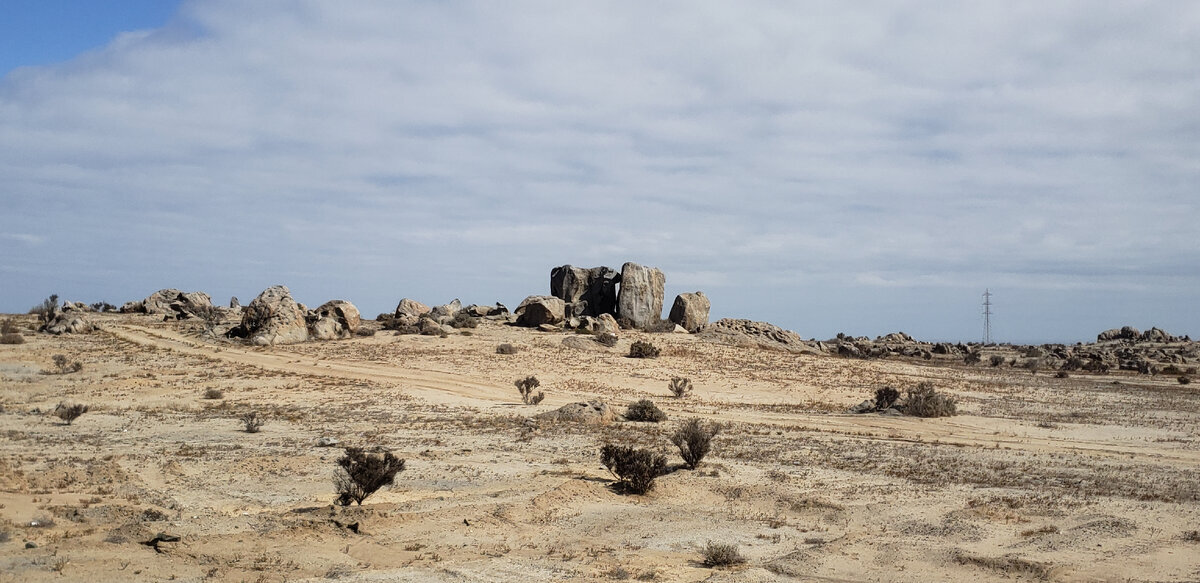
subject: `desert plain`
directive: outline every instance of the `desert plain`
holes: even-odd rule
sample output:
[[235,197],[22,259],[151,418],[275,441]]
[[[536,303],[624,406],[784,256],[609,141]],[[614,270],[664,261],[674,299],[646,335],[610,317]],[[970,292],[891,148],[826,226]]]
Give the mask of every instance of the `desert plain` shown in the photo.
[[[258,347],[208,334],[200,323],[129,314],[94,314],[95,332],[56,336],[34,333],[35,316],[14,316],[26,342],[0,347],[0,581],[839,581],[1200,581],[1200,390],[1169,375],[1037,371],[944,358],[860,358],[723,343],[700,335],[622,331],[615,347],[581,345],[572,331],[541,331],[485,320],[464,335],[398,335],[386,330],[336,341]],[[407,461],[405,471],[359,506],[336,506],[332,477],[342,446],[384,447]],[[956,399],[958,415],[938,418],[848,413],[881,386],[909,389],[924,381]],[[650,448],[667,456],[670,468],[645,496],[618,492],[598,455],[606,442]],[[638,399],[652,399],[669,417],[665,422],[576,423],[535,417],[572,402],[602,400],[618,412]],[[709,455],[696,470],[684,469],[669,436],[681,422],[694,417],[722,426]],[[736,545],[745,563],[713,569],[702,560],[708,542]],[[523,405],[513,382],[533,374],[547,397],[537,405]],[[63,402],[88,404],[90,410],[68,425],[52,413]],[[641,339],[662,349],[658,359],[628,358],[630,344]],[[675,399],[666,388],[672,377],[690,378],[693,394]],[[240,417],[251,410],[266,420],[260,431],[248,433]],[[55,370],[54,355],[80,363],[79,370]],[[504,342],[516,347],[515,355],[496,353]]]

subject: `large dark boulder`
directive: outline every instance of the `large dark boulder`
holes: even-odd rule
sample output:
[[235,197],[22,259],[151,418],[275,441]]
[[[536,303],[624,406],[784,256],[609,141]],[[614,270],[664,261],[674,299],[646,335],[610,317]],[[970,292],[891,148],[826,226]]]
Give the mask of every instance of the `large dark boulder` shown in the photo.
[[588,316],[597,316],[601,314],[615,314],[617,307],[617,285],[621,280],[621,275],[611,268],[605,266],[589,268],[574,267],[568,264],[551,269],[551,295],[561,299],[570,306],[568,314],[575,317]]

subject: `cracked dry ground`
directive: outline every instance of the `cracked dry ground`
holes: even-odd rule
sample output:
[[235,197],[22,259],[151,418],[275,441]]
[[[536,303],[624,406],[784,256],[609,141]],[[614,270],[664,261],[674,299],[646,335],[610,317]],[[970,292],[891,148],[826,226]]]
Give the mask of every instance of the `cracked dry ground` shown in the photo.
[[[55,337],[27,333],[25,345],[0,345],[0,581],[302,581],[570,581],[618,579],[668,581],[1098,581],[1184,581],[1200,579],[1200,390],[1164,379],[1122,374],[1060,378],[1014,370],[895,360],[864,361],[710,344],[688,335],[624,333],[616,348],[590,351],[563,346],[570,334],[542,333],[485,322],[469,336],[430,337],[381,334],[335,342],[258,349],[203,337],[192,323],[158,323],[147,317],[105,315],[92,335]],[[682,420],[695,416],[725,424],[699,471],[672,470],[644,497],[614,493],[597,451],[605,441],[657,448],[679,465],[667,436]],[[340,449],[317,447],[323,436],[347,445],[383,445],[408,461],[395,486],[371,496],[362,507],[335,507],[331,475]],[[843,414],[882,384],[907,387],[924,380],[959,399],[959,417],[930,419]],[[650,397],[670,416],[663,424],[618,422],[602,427],[538,421],[532,415],[594,397],[622,409],[631,401]],[[708,541],[737,544],[747,563],[730,569],[705,568],[700,551]],[[537,406],[522,406],[512,381],[536,374],[548,398]],[[89,403],[91,410],[68,426],[49,413],[61,401]],[[631,341],[647,339],[664,349],[658,360],[625,359]],[[673,375],[692,378],[695,394],[679,400],[668,397],[667,384]],[[80,372],[43,375],[57,353],[83,364]],[[239,416],[252,409],[268,419],[259,433],[244,433]],[[160,532],[181,537],[178,542],[143,545]],[[503,341],[521,348],[515,355],[495,354]],[[205,399],[207,389],[220,389],[223,398]]]

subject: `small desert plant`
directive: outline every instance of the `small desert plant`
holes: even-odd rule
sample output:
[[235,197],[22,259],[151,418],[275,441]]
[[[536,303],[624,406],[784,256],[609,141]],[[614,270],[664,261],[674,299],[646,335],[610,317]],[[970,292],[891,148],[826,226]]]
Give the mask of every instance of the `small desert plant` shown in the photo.
[[219,308],[211,305],[198,305],[192,311],[193,315],[200,319],[204,329],[209,334],[215,334],[215,330],[223,322],[223,314]]
[[595,341],[609,348],[616,346],[618,339],[616,334],[609,332],[602,332],[594,336]]
[[1005,363],[1005,359],[1002,355],[992,355],[989,360],[990,367],[998,367]]
[[57,294],[53,294],[39,304],[30,309],[29,314],[37,315],[40,322],[48,322],[58,310],[59,305]]
[[875,391],[875,396],[874,400],[876,409],[883,410],[890,408],[896,404],[900,397],[899,391],[891,387],[886,386],[880,388]]
[[1200,530],[1193,530],[1184,532],[1182,536],[1183,540],[1191,542],[1200,542]]
[[8,318],[0,322],[0,335],[19,334],[19,329],[16,320],[13,318]]
[[479,319],[464,311],[456,314],[453,318],[450,324],[453,328],[459,329],[466,328],[473,329],[478,327]]
[[530,376],[513,382],[521,395],[523,403],[527,405],[535,405],[541,402],[545,397],[544,393],[540,391],[535,393],[534,390],[540,386],[540,381],[534,376]]
[[710,450],[712,439],[719,433],[720,427],[714,424],[706,424],[697,418],[692,418],[679,427],[671,436],[672,443],[678,448],[686,466],[690,469],[696,469]]
[[964,356],[964,364],[971,365],[977,364],[981,361],[982,355],[977,351],[971,351]]
[[1190,384],[1191,380],[1190,376],[1182,375],[1177,378],[1177,382],[1182,385],[1185,385]]
[[23,344],[25,341],[24,337],[19,333],[13,332],[15,333],[7,333],[0,335],[0,344],[11,345]]
[[517,349],[512,344],[506,343],[502,343],[496,347],[496,353],[504,355],[511,355],[516,353]]
[[666,460],[665,456],[651,452],[650,450],[610,444],[605,444],[601,449],[601,462],[618,480],[618,487],[627,492],[640,495],[645,494],[653,488],[654,479],[666,471]]
[[79,361],[72,362],[64,355],[59,354],[52,357],[52,360],[57,370],[55,371],[59,374],[64,374],[82,371],[83,365]]
[[225,396],[221,389],[213,387],[209,387],[203,394],[203,398],[212,400],[221,399]]
[[1030,371],[1031,375],[1035,375],[1039,369],[1041,365],[1040,359],[1032,358],[1026,360],[1022,365],[1023,368]]
[[259,432],[266,421],[265,416],[260,415],[254,411],[250,411],[243,414],[240,418],[244,426],[244,431],[248,433],[255,433]]
[[693,391],[693,385],[690,379],[685,377],[673,377],[669,383],[668,388],[672,395],[676,398],[684,398]]
[[107,302],[102,301],[90,304],[91,308],[97,312],[104,313],[110,312],[114,312],[118,311],[118,307],[114,305]]
[[629,405],[625,414],[626,419],[632,421],[651,422],[658,423],[667,419],[667,415],[651,401],[647,399],[642,399]]
[[630,358],[657,358],[660,354],[660,349],[649,342],[638,340],[631,345],[629,355]]
[[89,411],[90,407],[85,404],[70,404],[63,402],[58,404],[54,410],[54,415],[64,421],[66,425],[71,425],[73,421],[85,413]]
[[343,456],[336,461],[338,468],[334,477],[334,482],[338,495],[335,501],[337,505],[348,506],[352,501],[360,505],[366,498],[385,486],[393,485],[396,475],[405,469],[405,460],[397,458],[392,453],[378,448],[370,452],[354,447],[346,447]]
[[1068,372],[1064,370],[1060,370],[1055,373],[1055,378],[1062,379],[1069,378],[1069,375],[1070,376]]
[[729,543],[715,543],[710,540],[702,551],[703,557],[703,564],[708,567],[722,567],[735,565],[745,563],[747,558],[741,555],[737,545]]
[[956,404],[953,398],[945,395],[936,393],[932,384],[927,382],[923,382],[908,390],[905,408],[904,412],[909,415],[921,417],[935,417],[952,416],[956,414]]

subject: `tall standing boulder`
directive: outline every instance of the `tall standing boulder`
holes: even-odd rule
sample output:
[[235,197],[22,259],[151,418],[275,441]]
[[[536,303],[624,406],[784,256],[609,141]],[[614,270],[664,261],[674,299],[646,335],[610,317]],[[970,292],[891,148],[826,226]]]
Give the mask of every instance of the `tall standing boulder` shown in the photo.
[[517,326],[534,327],[544,325],[556,325],[564,321],[565,315],[565,302],[560,298],[549,296],[529,296],[518,307],[514,313],[516,317]]
[[659,323],[661,319],[664,297],[665,278],[660,269],[640,265],[632,262],[626,262],[622,268],[620,286],[618,297],[618,317],[628,322],[630,326],[639,329],[646,329]]
[[676,297],[669,315],[669,320],[692,333],[699,332],[709,321],[710,302],[703,292],[697,292],[680,294]]
[[306,312],[292,297],[287,286],[278,285],[267,288],[245,308],[240,327],[250,342],[257,345],[292,344],[306,341],[309,334],[305,316]]
[[616,312],[617,302],[617,285],[620,281],[620,274],[611,268],[605,266],[590,268],[579,268],[568,264],[551,269],[551,295],[562,299],[569,307],[569,315],[574,317],[595,316],[607,313],[612,314]]
[[357,308],[350,302],[343,300],[333,300],[319,306],[308,319],[308,326],[310,335],[313,339],[322,340],[330,340],[353,337],[361,322],[361,317]]

